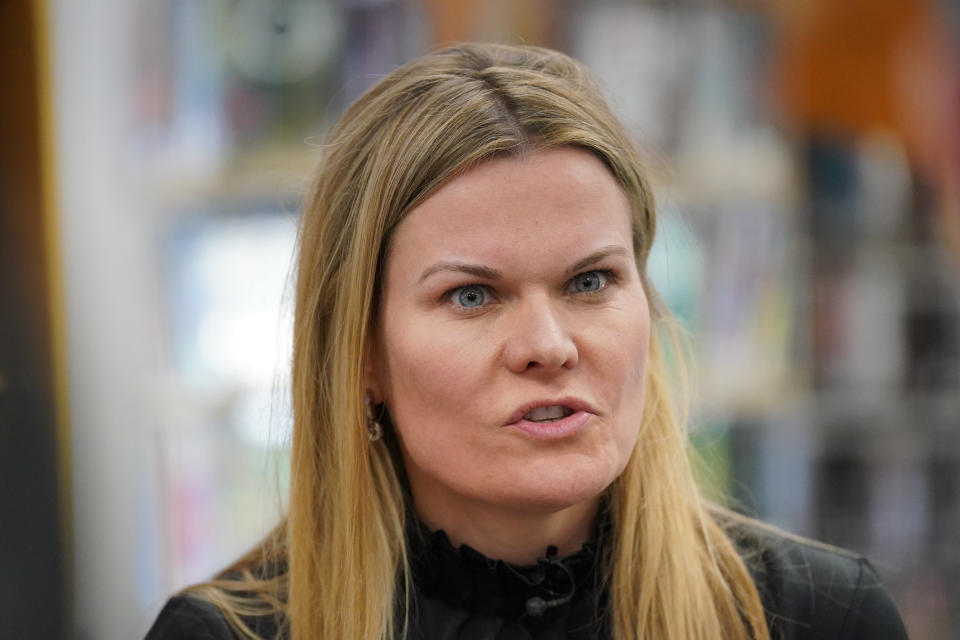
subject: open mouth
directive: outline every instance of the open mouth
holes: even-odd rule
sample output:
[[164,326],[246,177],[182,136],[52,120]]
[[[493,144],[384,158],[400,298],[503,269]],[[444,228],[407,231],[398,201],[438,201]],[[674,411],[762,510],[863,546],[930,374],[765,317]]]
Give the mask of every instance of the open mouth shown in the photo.
[[524,415],[523,419],[533,422],[542,423],[556,422],[574,413],[573,409],[560,405],[555,405],[544,407],[537,407]]

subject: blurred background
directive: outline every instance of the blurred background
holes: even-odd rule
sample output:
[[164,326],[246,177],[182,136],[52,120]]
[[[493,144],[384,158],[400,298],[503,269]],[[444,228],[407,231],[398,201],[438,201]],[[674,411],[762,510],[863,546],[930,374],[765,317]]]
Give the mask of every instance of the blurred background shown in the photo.
[[649,159],[662,222],[650,269],[657,285],[693,338],[697,388],[691,438],[709,467],[707,489],[784,528],[871,556],[898,601],[913,639],[960,639],[960,6],[951,0],[556,0],[8,0],[0,3],[0,114],[0,554],[0,616],[4,637],[102,639],[141,638],[171,591],[206,577],[253,544],[283,511],[289,414],[285,388],[289,355],[291,259],[299,204],[329,125],[352,100],[396,66],[438,46],[468,39],[537,44],[563,50],[589,65]]

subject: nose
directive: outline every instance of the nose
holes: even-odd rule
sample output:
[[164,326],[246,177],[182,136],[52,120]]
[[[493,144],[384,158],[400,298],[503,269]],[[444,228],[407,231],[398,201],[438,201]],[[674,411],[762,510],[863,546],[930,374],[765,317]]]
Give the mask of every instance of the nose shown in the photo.
[[577,344],[569,326],[547,300],[537,298],[519,306],[507,321],[508,325],[504,356],[507,368],[514,373],[522,373],[530,370],[553,371],[575,368],[579,357]]

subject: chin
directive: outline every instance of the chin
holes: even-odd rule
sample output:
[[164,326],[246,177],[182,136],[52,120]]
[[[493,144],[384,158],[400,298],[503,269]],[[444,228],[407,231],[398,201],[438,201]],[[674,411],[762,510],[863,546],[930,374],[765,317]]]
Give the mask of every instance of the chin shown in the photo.
[[595,470],[591,473],[571,468],[565,473],[550,473],[532,477],[524,477],[507,487],[500,487],[490,493],[496,503],[513,510],[535,513],[553,513],[589,502],[591,503],[602,496],[615,479],[617,474],[611,474],[606,470]]

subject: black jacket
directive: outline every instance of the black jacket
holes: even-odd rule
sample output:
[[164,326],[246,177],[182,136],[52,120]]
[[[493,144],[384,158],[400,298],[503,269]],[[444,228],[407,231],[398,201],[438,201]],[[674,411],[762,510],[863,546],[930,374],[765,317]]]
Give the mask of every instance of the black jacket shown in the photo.
[[[584,640],[610,637],[605,623],[606,593],[596,582],[596,564],[600,544],[591,541],[578,552],[562,558],[547,556],[533,566],[519,567],[488,559],[468,546],[453,549],[443,532],[421,533],[412,545],[415,591],[409,640]],[[867,559],[848,552],[756,528],[740,529],[733,535],[762,597],[772,640],[901,640],[907,637],[895,606]],[[233,640],[237,637],[215,606],[187,596],[170,599],[147,636],[147,640]],[[278,628],[272,616],[249,620],[262,638],[272,638]]]

